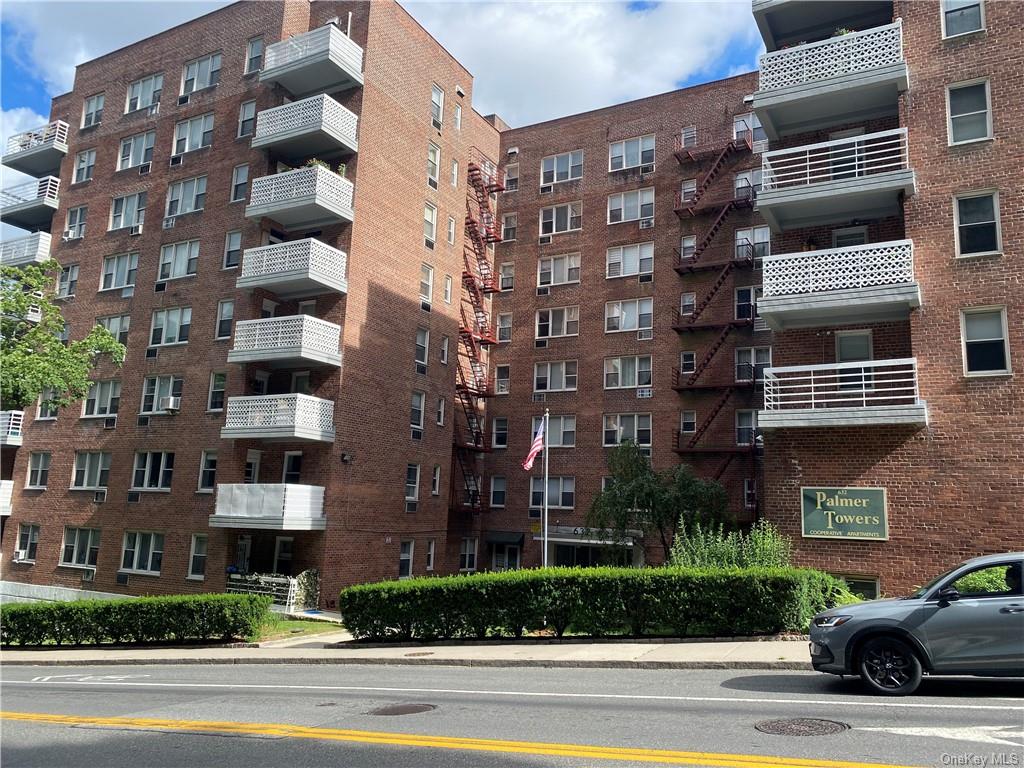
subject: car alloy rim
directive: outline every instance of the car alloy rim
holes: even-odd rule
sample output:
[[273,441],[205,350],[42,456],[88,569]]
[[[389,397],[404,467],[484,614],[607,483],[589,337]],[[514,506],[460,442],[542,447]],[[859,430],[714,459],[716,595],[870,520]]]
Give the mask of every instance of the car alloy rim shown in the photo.
[[910,659],[893,646],[886,645],[870,651],[865,655],[864,664],[872,680],[881,687],[893,689],[899,688],[908,682],[911,677],[909,670],[911,665]]

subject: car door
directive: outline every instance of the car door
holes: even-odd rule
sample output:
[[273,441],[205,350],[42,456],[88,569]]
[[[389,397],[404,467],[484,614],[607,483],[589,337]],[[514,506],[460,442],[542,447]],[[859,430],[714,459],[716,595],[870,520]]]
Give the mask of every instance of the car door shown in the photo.
[[[919,628],[927,644],[936,672],[968,674],[979,673],[1024,674],[1024,600],[1018,576],[1015,587],[1007,586],[1006,571],[1016,568],[1019,575],[1023,562],[1010,558],[1005,561],[990,563],[956,573],[935,588],[926,600],[922,610],[924,615]],[[959,599],[947,602],[938,600],[936,593],[952,585],[961,593]]]

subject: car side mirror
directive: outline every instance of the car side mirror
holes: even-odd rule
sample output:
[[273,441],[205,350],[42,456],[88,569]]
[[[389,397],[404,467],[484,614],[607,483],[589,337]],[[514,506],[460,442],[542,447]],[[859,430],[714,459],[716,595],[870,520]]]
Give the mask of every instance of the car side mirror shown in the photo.
[[951,585],[940,590],[936,596],[940,604],[945,603],[947,604],[959,600],[960,594],[956,588]]

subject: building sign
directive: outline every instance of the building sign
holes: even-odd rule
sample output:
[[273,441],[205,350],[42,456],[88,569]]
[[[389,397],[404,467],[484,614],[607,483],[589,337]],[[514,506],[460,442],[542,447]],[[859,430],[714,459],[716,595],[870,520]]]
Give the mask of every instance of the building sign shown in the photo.
[[888,540],[888,532],[886,496],[884,488],[837,488],[805,487],[801,489],[802,503],[802,536],[810,538],[833,538],[867,540]]

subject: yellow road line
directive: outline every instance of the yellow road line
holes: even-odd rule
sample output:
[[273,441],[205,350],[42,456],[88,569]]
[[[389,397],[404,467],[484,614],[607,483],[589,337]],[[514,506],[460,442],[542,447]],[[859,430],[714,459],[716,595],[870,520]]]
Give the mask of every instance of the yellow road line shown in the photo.
[[[368,731],[269,723],[252,723],[121,717],[101,717],[1,711],[0,719],[73,726],[84,725],[174,731],[265,736],[342,741],[397,746],[523,754],[696,766],[718,766],[730,768],[883,768],[882,764],[753,755],[611,747],[570,744],[484,739]],[[885,764],[884,768],[909,768]]]

